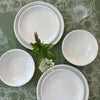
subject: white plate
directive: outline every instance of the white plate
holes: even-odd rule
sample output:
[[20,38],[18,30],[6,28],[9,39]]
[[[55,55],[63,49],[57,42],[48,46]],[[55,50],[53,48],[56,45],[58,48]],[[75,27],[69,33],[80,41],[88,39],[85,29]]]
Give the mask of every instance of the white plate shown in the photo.
[[24,40],[28,43],[35,42],[34,33],[35,32],[37,32],[39,37],[40,37],[41,41],[45,43],[51,43],[57,36],[59,32],[60,26],[59,20],[57,15],[49,8],[44,6],[39,5],[35,5],[35,6],[30,7],[23,12],[20,17],[18,25],[19,26],[18,29],[20,34]]
[[19,49],[13,49],[11,50],[10,50],[3,54],[0,59],[0,77],[2,81],[6,84],[10,86],[12,86],[16,87],[21,86],[27,83],[28,82],[29,82],[33,75],[35,70],[35,65],[33,59],[28,53],[23,50]]
[[[22,8],[20,10],[17,14],[14,21],[14,30],[16,37],[21,44],[27,48],[32,49],[31,45],[30,47],[30,42],[34,42],[34,34],[35,30],[37,33],[38,31],[39,37],[43,42],[44,40],[44,43],[51,43],[56,44],[60,39],[63,33],[64,27],[64,22],[62,16],[58,10],[52,5],[44,2],[33,2],[29,4],[28,4]],[[31,23],[31,25],[29,25],[29,22],[32,22],[32,20],[35,21],[32,19],[36,19],[36,22]],[[24,25],[24,27],[22,27],[21,23],[25,24]],[[40,17],[39,15],[40,15],[42,14],[44,15]],[[30,14],[33,16],[28,16]],[[41,9],[41,14],[40,12]],[[34,28],[33,30],[31,29]],[[21,29],[20,27],[21,25]],[[47,18],[44,18],[45,17]],[[29,26],[31,27],[28,27]]]
[[43,73],[43,74],[38,82],[37,89],[37,96],[38,100],[88,100],[89,93],[89,89],[87,81],[84,76],[80,71],[75,68],[68,65],[57,65],[54,67],[54,71],[50,72],[51,71],[47,72]]
[[65,58],[71,63],[75,65],[82,66],[89,64],[95,59],[98,53],[98,45],[96,40],[94,36],[89,32],[85,30],[75,30],[71,32],[67,35],[66,36],[63,41],[62,46],[62,51]]

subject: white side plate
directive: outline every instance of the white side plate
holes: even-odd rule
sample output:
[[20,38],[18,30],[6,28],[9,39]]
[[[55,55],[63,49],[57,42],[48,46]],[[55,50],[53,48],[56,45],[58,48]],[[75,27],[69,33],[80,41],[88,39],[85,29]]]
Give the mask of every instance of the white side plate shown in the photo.
[[49,8],[44,6],[38,5],[34,6],[33,6],[24,11],[21,15],[20,18],[18,25],[19,25],[18,29],[20,34],[24,40],[28,43],[35,42],[34,33],[35,32],[37,32],[39,37],[40,38],[42,42],[47,43],[51,43],[57,36],[59,32],[60,27],[59,29],[60,24],[59,26],[59,20],[56,14]]

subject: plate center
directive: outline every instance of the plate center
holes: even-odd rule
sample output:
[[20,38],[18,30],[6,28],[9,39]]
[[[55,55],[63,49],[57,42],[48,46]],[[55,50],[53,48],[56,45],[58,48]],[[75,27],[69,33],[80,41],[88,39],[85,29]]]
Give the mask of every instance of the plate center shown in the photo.
[[83,100],[84,94],[84,87],[81,79],[74,73],[68,70],[67,70],[59,69],[61,70],[56,70],[56,71],[48,75],[46,79],[45,77],[44,83],[43,81],[41,92],[42,96],[42,100]]

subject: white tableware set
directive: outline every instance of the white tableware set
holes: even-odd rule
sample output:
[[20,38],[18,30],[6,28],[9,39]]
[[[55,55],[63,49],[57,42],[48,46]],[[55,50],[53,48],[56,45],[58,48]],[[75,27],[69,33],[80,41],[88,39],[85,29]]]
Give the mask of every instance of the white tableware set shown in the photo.
[[[64,28],[64,23],[63,18],[60,12],[52,5],[48,3],[42,2],[33,2],[26,5],[20,9],[15,18],[14,23],[14,29],[15,35],[19,42],[25,47],[29,49],[32,49],[30,42],[34,42],[35,41],[34,36],[34,32],[37,32],[39,37],[40,38],[42,42],[47,43],[57,44],[58,42],[61,38],[63,34]],[[56,65],[54,66],[54,70],[52,72],[49,68],[48,71],[44,72],[40,78],[37,85],[37,99],[40,100],[88,100],[89,93],[89,89],[87,81],[85,77],[80,71],[73,67],[68,65],[60,64],[62,65]],[[34,74],[35,68],[35,64],[33,58],[26,51],[19,49],[15,49],[8,51],[1,56],[0,61],[0,77],[2,81],[6,84],[10,86],[16,87],[21,86],[25,84],[30,81]],[[80,66],[84,66],[91,63],[96,57],[98,53],[98,45],[96,40],[94,36],[89,32],[85,30],[74,30],[66,35],[62,43],[62,52],[66,60],[73,64],[74,65]]]

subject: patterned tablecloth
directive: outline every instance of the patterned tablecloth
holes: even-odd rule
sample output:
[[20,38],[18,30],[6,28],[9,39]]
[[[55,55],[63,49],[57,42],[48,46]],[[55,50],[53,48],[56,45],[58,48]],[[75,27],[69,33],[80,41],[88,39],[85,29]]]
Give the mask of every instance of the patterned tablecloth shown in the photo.
[[[58,44],[54,47],[52,51],[53,51],[55,55],[55,59],[54,60],[55,64],[68,64],[70,65],[64,58],[62,54],[61,49],[62,41],[66,34],[71,31],[77,29],[84,29],[90,31],[96,38],[98,42],[99,48],[100,46],[100,12],[99,14],[100,8],[100,0],[40,0],[42,1],[50,3],[57,7],[61,13],[64,19],[65,27],[64,33],[61,39]],[[18,48],[28,51],[26,52],[30,52],[31,51],[27,49],[22,46],[17,40],[14,34],[13,26],[14,20],[16,14],[22,6],[27,5],[25,4],[35,1],[39,1],[37,0],[0,0],[0,55],[1,55],[6,51],[10,49],[17,48]],[[37,63],[36,64],[36,69],[35,74],[31,81],[27,84],[21,87],[16,88],[10,87],[6,85],[0,81],[0,100],[37,100],[36,95],[36,88],[38,80],[41,75],[41,73],[38,68]],[[75,67],[81,71],[85,75],[87,80],[88,80],[90,91],[90,93],[89,100],[100,100],[100,49],[97,57],[94,62],[86,66],[81,67],[73,66]],[[36,60],[38,59],[34,58],[36,62],[38,61]],[[81,9],[81,13],[80,11]]]

